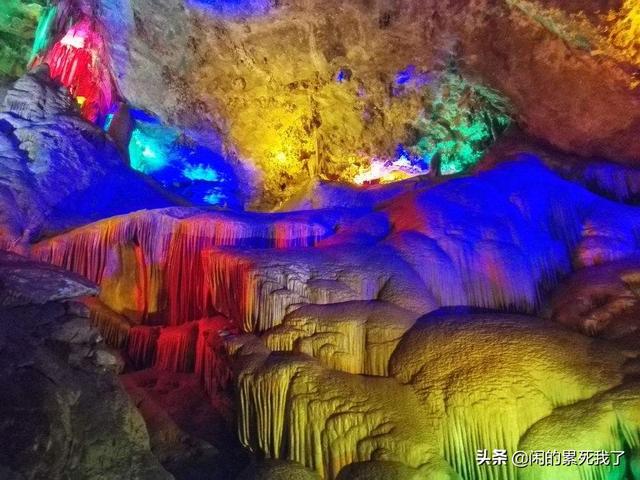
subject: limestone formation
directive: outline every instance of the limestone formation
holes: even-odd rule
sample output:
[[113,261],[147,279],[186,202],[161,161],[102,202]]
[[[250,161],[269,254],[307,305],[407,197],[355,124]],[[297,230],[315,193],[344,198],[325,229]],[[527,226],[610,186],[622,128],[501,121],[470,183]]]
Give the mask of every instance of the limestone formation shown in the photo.
[[[5,478],[172,479],[149,451],[149,440],[144,422],[115,377],[120,369],[116,356],[101,346],[99,333],[90,327],[90,320],[71,299],[77,294],[87,294],[87,282],[47,266],[3,255],[0,261],[1,290],[5,299],[11,298],[16,301],[3,303],[0,313],[0,395],[3,408],[0,414],[0,471]],[[31,283],[13,282],[18,274],[22,278],[35,279],[40,288],[32,289]],[[4,295],[7,279],[12,290],[9,296]]]
[[[229,350],[239,358],[240,434],[244,444],[268,457],[294,460],[318,471],[324,478],[396,478],[392,475],[405,475],[409,478],[461,478],[468,479],[519,478],[515,465],[481,466],[475,460],[476,451],[493,444],[512,452],[521,449],[566,449],[577,438],[576,448],[588,450],[628,450],[630,457],[635,455],[637,420],[633,414],[636,383],[626,378],[636,369],[628,361],[630,353],[620,350],[613,344],[579,335],[547,321],[531,317],[487,314],[444,313],[427,315],[403,335],[389,362],[389,378],[359,376],[320,366],[316,360],[299,354],[275,352],[255,347],[255,340],[246,338]],[[528,470],[523,478],[558,478],[553,466]],[[593,467],[594,475],[620,474],[626,465]],[[589,409],[601,409],[589,421],[579,422]],[[568,467],[561,471],[575,476],[584,470]],[[580,431],[577,437],[563,427],[570,424]],[[325,363],[322,352],[310,352]]]
[[298,194],[300,181],[350,179],[373,157],[391,158],[398,143],[411,143],[424,106],[421,97],[425,81],[453,63],[468,75],[502,92],[513,105],[516,121],[528,132],[568,152],[637,165],[640,156],[637,84],[637,43],[638,15],[633,0],[611,2],[519,0],[449,2],[405,0],[392,3],[377,1],[214,2],[192,1],[101,0],[100,16],[112,40],[110,47],[118,83],[124,95],[146,109],[183,126],[215,132],[243,160],[257,164],[263,174],[264,197],[256,203],[271,206]]
[[403,335],[413,324],[416,318],[416,314],[384,302],[376,301],[352,301],[326,304],[309,304],[294,311],[284,317],[282,324],[267,330],[263,338],[267,346],[273,351],[293,351],[309,355],[317,359],[326,367],[349,373],[382,376],[387,376],[389,359]]
[[636,256],[627,259],[583,269],[577,272],[563,283],[555,293],[552,302],[551,319],[589,335],[613,339],[631,345],[640,345],[638,317],[639,306],[638,289],[638,270],[640,265]]
[[636,0],[5,0],[0,10],[0,308],[0,478],[23,480],[169,480],[640,480],[640,124],[640,8]]
[[[84,223],[88,220],[147,207],[160,207],[172,205],[167,196],[126,166],[115,148],[99,129],[80,118],[77,106],[62,88],[49,78],[47,66],[42,66],[20,79],[7,94],[4,103],[4,111],[0,113],[0,163],[2,167],[0,199],[2,210],[0,221],[0,243],[6,247],[20,248],[42,236]],[[135,196],[127,195],[133,187],[136,192]]]

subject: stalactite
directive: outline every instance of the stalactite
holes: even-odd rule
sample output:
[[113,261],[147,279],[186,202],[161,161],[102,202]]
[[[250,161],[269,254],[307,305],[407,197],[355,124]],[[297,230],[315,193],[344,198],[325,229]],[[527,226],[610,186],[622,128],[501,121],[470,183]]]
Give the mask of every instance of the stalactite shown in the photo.
[[115,312],[102,303],[99,299],[93,298],[87,298],[82,301],[89,307],[92,325],[97,327],[108,346],[120,349],[126,348],[128,342],[131,326],[126,317]]
[[322,305],[305,305],[286,316],[282,324],[267,331],[263,337],[266,344],[272,351],[293,351],[310,355],[326,367],[349,373],[382,376],[388,376],[388,362],[402,336],[414,323],[416,314],[383,302],[373,301],[351,301],[347,302]]
[[[118,296],[126,289],[133,295],[133,289],[119,286],[121,272],[130,272],[127,277],[136,277],[135,296],[130,303],[138,302],[139,315],[144,319],[163,320],[172,326],[207,316],[215,311],[201,257],[203,252],[218,247],[272,247],[311,246],[330,232],[330,227],[296,214],[276,217],[273,221],[266,216],[253,214],[205,213],[198,210],[167,209],[153,212],[140,212],[105,220],[41,242],[32,248],[32,257],[58,265],[80,274],[99,284],[119,291]],[[118,259],[128,255],[123,250],[132,248],[135,254],[136,272],[131,272],[131,266],[120,265]],[[108,299],[108,294],[104,291],[103,298]]]
[[195,350],[198,331],[196,322],[192,322],[177,326],[162,327],[158,338],[155,358],[153,367],[163,370],[173,372],[192,372],[194,368]]
[[[437,456],[437,448],[432,440],[427,418],[413,415],[414,408],[419,408],[411,391],[401,388],[393,379],[357,376],[325,370],[307,357],[274,353],[259,360],[259,353],[240,374],[238,384],[240,405],[239,436],[244,445],[271,458],[286,458],[300,463],[317,471],[323,478],[333,479],[344,466],[353,462],[369,460],[377,452],[384,451],[387,458],[415,466],[427,463]],[[444,473],[434,468],[433,473]]]
[[100,27],[96,21],[85,16],[71,27],[60,40],[55,43],[44,54],[35,56],[33,64],[45,63],[49,65],[52,77],[67,87],[80,106],[83,116],[93,122],[102,121],[116,100],[116,88],[111,75],[108,49],[100,31]]
[[286,314],[302,305],[310,303],[328,304],[359,300],[385,300],[419,313],[424,313],[435,308],[419,277],[401,262],[391,261],[398,258],[392,250],[363,248],[355,249],[342,245],[329,248],[313,248],[290,250],[229,251],[225,250],[213,250],[204,254],[203,258],[210,298],[217,310],[238,322],[246,332],[263,332],[281,323]]
[[224,338],[228,335],[236,331],[236,329],[230,321],[223,317],[215,317],[217,318],[203,319],[198,321],[198,335],[196,344],[195,363],[195,372],[199,377],[203,383],[206,393],[211,396],[216,394],[220,390],[226,388],[232,378],[232,374],[224,344]]
[[[167,263],[167,284],[170,309],[169,323],[174,325],[182,323],[187,319],[195,319],[212,314],[214,306],[208,296],[207,285],[203,263],[198,254],[217,247],[247,246],[272,247],[284,249],[296,246],[311,246],[326,233],[325,228],[318,225],[301,222],[277,221],[271,224],[263,221],[238,218],[220,217],[211,222],[211,217],[199,216],[188,222],[182,223],[174,235]],[[201,302],[193,302],[189,299],[201,299]]]
[[147,368],[153,365],[156,354],[158,340],[160,333],[160,327],[142,326],[135,326],[130,329],[127,353],[132,364],[137,368]]

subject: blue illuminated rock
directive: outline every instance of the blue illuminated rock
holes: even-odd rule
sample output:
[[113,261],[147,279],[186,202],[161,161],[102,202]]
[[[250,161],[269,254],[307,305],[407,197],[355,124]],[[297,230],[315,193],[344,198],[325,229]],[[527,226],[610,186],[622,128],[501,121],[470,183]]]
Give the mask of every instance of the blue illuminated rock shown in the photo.
[[173,205],[171,198],[150,181],[127,166],[115,147],[102,131],[82,119],[76,106],[63,89],[49,79],[47,69],[45,65],[20,79],[7,93],[0,119],[0,244],[14,247],[42,236],[102,218],[145,208],[157,208]]

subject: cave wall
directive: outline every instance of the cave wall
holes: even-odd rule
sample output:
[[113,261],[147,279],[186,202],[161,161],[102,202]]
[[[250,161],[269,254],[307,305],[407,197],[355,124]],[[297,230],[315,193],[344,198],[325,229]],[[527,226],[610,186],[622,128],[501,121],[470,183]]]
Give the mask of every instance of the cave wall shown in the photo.
[[[123,96],[172,123],[183,126],[205,142],[222,142],[230,154],[243,160],[254,196],[253,207],[273,208],[305,187],[313,178],[350,181],[371,158],[392,156],[397,144],[415,140],[414,123],[424,109],[423,96],[429,74],[452,66],[505,94],[512,104],[516,120],[525,131],[567,152],[632,164],[640,161],[637,39],[638,17],[632,2],[574,2],[509,0],[422,1],[408,0],[383,1],[361,0],[352,2],[307,0],[223,2],[194,1],[101,0],[96,10],[109,32],[114,73]],[[409,79],[403,78],[411,65]]]

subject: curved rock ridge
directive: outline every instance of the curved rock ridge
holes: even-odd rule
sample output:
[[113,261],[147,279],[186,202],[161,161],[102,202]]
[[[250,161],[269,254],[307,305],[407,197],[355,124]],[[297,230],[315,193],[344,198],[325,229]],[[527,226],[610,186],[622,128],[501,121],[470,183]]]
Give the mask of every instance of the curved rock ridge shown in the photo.
[[[446,478],[477,479],[552,478],[583,479],[622,475],[637,453],[638,420],[635,414],[637,393],[632,356],[637,357],[640,351],[623,351],[607,341],[588,338],[550,322],[532,317],[488,313],[472,314],[439,312],[423,317],[403,335],[390,360],[388,378],[349,374],[318,363],[325,362],[321,351],[312,352],[319,360],[297,353],[271,352],[262,341],[248,335],[231,341],[229,351],[234,356],[239,394],[239,430],[242,443],[268,457],[296,461],[319,472],[325,478],[406,478]],[[520,470],[513,466],[478,466],[475,451],[494,448],[537,450],[553,449],[626,450],[628,457],[622,464],[586,468],[553,466]]]
[[5,98],[4,109],[0,114],[0,164],[2,168],[0,196],[1,213],[0,222],[0,244],[14,249],[22,247],[46,234],[51,234],[95,220],[116,214],[126,213],[143,208],[157,208],[173,205],[169,197],[125,165],[116,148],[105,136],[103,132],[80,117],[78,108],[63,89],[49,78],[47,66],[41,66],[16,82]]
[[333,209],[272,215],[208,211],[178,208],[140,212],[105,220],[38,243],[31,249],[34,257],[68,268],[102,285],[101,300],[134,323],[180,323],[222,313],[247,332],[262,331],[281,323],[287,313],[303,304],[323,304],[359,300],[382,300],[421,315],[440,306],[465,306],[535,312],[561,277],[574,269],[626,257],[636,251],[640,215],[637,209],[607,200],[558,177],[536,161],[523,155],[518,161],[502,164],[490,171],[412,190],[357,210]]
[[38,243],[32,248],[32,256],[66,268],[101,284],[101,297],[109,307],[131,319],[135,323],[164,321],[175,325],[208,316],[211,301],[205,297],[207,282],[201,256],[210,249],[222,247],[272,247],[280,249],[312,245],[333,232],[337,225],[360,214],[341,210],[269,215],[173,207],[173,208],[138,212],[97,222]]

